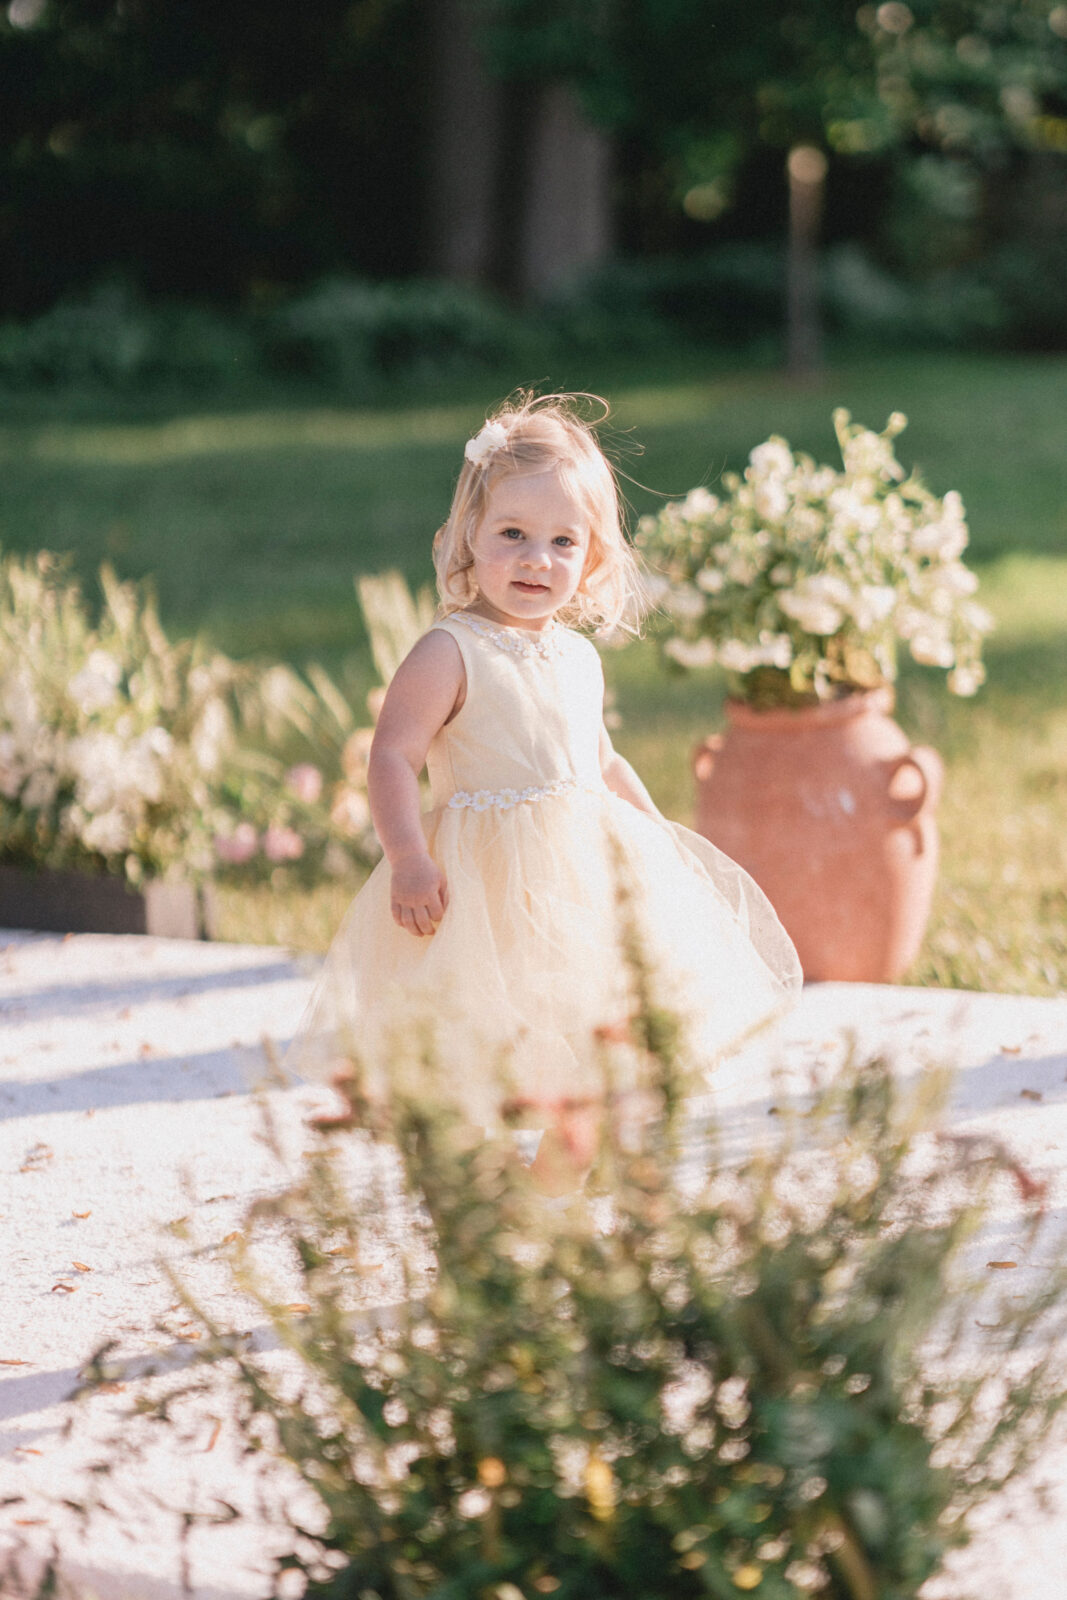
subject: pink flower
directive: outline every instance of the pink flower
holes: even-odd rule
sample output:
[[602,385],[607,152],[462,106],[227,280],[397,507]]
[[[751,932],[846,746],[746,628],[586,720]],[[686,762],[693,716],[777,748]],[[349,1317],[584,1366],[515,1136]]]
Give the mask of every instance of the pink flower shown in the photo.
[[298,833],[293,829],[283,825],[271,824],[263,836],[263,850],[268,859],[274,862],[281,862],[299,859],[304,853],[304,842]]
[[223,863],[237,865],[244,864],[257,853],[259,842],[257,832],[250,822],[240,822],[230,837],[216,836],[214,840],[214,848],[217,859]]
[[292,767],[286,774],[286,782],[290,790],[298,800],[305,804],[314,805],[321,797],[323,786],[323,779],[321,771],[311,763],[302,763]]

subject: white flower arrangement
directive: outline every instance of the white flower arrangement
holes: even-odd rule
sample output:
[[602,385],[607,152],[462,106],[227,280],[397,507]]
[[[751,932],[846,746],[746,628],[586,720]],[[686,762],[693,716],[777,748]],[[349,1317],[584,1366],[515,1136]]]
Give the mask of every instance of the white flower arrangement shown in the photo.
[[721,497],[701,487],[639,522],[638,542],[654,572],[652,592],[673,623],[663,647],[668,657],[687,669],[717,662],[727,671],[732,695],[758,705],[813,703],[895,682],[897,641],[906,642],[915,661],[948,670],[948,688],[957,695],[973,695],[985,679],[980,646],[994,619],[973,597],[978,580],[960,559],[969,541],[963,504],[955,490],[938,499],[896,460],[893,442],[908,420],[894,412],[881,434],[852,423],[848,412],[839,408],[832,415],[843,458],[843,471],[819,465],[776,435],[753,449],[744,475],[723,474]]
[[[284,667],[243,666],[188,639],[172,644],[163,632],[152,599],[102,569],[103,606],[94,624],[77,585],[57,559],[44,551],[36,557],[0,560],[0,860],[9,865],[115,872],[135,886],[154,876],[201,878],[221,867],[267,868],[299,860],[312,871],[328,856],[333,871],[373,858],[372,832],[360,781],[340,771],[342,744],[354,736],[344,699],[327,682],[317,695]],[[339,782],[327,796],[317,769],[306,763],[291,766],[265,748],[287,731],[318,734],[331,689]]]

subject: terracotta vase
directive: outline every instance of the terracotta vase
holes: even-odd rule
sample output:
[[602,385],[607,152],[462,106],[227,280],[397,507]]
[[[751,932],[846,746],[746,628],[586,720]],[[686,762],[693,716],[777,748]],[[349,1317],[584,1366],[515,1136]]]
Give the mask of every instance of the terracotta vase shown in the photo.
[[892,717],[893,692],[884,687],[811,708],[756,710],[742,702],[727,702],[728,734],[708,739],[696,752],[697,829],[749,871],[767,894],[795,944],[807,979],[886,982],[898,980],[917,954],[928,917],[938,860],[938,838],[934,816],[941,788],[944,766],[934,749],[912,746]]

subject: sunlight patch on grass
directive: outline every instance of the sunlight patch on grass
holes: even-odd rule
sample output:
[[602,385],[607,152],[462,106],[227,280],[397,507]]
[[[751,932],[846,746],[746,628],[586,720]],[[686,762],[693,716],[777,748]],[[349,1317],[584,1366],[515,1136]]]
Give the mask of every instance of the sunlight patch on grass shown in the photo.
[[371,451],[424,444],[435,445],[462,438],[471,425],[470,407],[440,407],[390,412],[322,410],[304,410],[185,416],[160,423],[89,425],[52,425],[36,429],[0,429],[0,458],[23,454],[44,461],[151,467],[159,464],[208,456],[243,455],[294,449]]

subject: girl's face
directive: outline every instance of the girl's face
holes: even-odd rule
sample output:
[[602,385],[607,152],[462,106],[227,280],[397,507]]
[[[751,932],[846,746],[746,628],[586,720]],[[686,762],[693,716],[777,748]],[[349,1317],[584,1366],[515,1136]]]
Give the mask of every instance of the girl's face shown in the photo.
[[548,625],[557,611],[571,600],[579,587],[591,543],[588,514],[554,468],[541,472],[503,477],[490,491],[483,514],[471,540],[474,578],[478,589],[477,609],[492,621],[539,631]]

